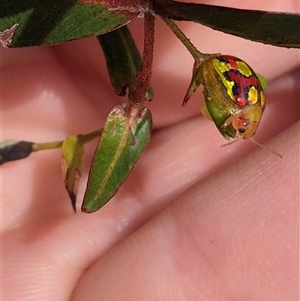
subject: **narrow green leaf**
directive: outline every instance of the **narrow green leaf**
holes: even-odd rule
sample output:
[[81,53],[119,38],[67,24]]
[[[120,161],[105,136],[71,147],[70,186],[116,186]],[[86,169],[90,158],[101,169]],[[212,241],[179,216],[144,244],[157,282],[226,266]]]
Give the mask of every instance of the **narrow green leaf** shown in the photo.
[[110,200],[117,191],[120,186],[127,177],[143,151],[149,140],[151,131],[152,121],[150,112],[145,108],[138,112],[133,110],[128,112],[128,106],[121,105],[114,108],[108,117],[94,157],[91,169],[82,207],[82,211],[90,213],[96,211]]
[[75,136],[77,135],[72,135],[65,139],[62,146],[62,167],[65,185],[66,188],[70,197],[72,206],[76,213],[76,198],[79,180],[81,176],[83,164],[84,149],[83,144],[81,140],[81,135]]
[[[120,96],[126,95],[126,91],[133,92],[136,88],[136,76],[142,65],[142,58],[127,25],[116,30],[103,35],[97,36],[106,58],[107,69],[108,69],[112,85],[116,94]],[[150,89],[148,98],[152,98],[152,92]]]
[[17,47],[59,43],[84,37],[97,35],[105,33],[117,28],[125,24],[138,14],[123,10],[112,10],[118,6],[121,6],[124,1],[103,0],[91,1],[61,0],[29,0],[25,1],[21,0],[1,0],[0,19],[0,39],[3,32],[15,26],[13,34],[10,40],[4,41],[5,47]]
[[1,165],[8,162],[22,159],[27,157],[32,153],[33,149],[32,147],[34,143],[33,142],[25,141],[7,140],[0,143],[0,165]]
[[223,32],[247,39],[267,44],[284,47],[300,48],[300,14],[283,13],[238,9],[218,6],[190,3],[183,3],[170,0],[153,0],[153,7],[155,12],[160,16],[176,20],[180,20],[193,21]]
[[127,26],[125,26],[116,30],[103,35],[97,36],[100,43],[106,58],[107,67],[109,72],[111,82],[116,94],[122,96],[126,95],[127,88],[134,90],[135,81],[137,73],[142,65],[142,59],[140,54],[136,46],[132,36]]

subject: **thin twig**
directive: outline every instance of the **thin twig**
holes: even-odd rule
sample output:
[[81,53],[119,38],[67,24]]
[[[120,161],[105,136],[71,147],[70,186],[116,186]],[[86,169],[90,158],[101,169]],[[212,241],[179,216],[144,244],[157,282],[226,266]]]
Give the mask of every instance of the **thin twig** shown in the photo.
[[135,91],[129,96],[131,105],[137,106],[135,105],[142,106],[145,98],[145,96],[149,87],[152,73],[153,52],[154,44],[154,25],[155,17],[150,13],[146,13],[144,19],[145,19],[144,26],[145,26],[144,31],[145,32],[144,37],[144,41],[143,62],[142,67],[137,76],[137,87]]

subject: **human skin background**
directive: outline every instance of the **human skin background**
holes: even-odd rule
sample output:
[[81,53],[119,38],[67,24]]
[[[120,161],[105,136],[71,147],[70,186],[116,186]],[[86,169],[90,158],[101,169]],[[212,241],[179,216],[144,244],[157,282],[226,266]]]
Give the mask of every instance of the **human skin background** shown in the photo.
[[[299,51],[269,46],[244,40],[208,29],[198,24],[180,23],[181,28],[201,51],[231,54],[242,58],[270,81],[266,92],[267,106],[255,139],[262,143],[274,138],[264,145],[282,155],[283,159],[247,141],[241,141],[226,147],[220,147],[225,141],[212,123],[198,114],[203,99],[201,88],[182,110],[181,102],[189,83],[193,61],[182,45],[162,22],[157,21],[153,77],[155,97],[152,103],[146,104],[152,113],[154,121],[153,138],[129,177],[113,199],[99,211],[93,214],[73,213],[62,179],[59,150],[36,153],[24,160],[9,163],[1,167],[2,237],[2,300],[36,300],[50,301],[113,300],[265,300],[298,300],[299,290],[298,266],[299,146]],[[106,71],[104,58],[96,40],[92,38],[57,46],[2,50],[1,140],[12,138],[41,142],[59,140],[73,133],[85,133],[102,127],[110,110],[123,99],[113,94]],[[299,12],[299,1],[244,1],[242,7],[239,1],[208,1],[205,3],[265,10]],[[93,142],[86,147],[85,169],[79,189],[78,210],[81,204],[90,162],[97,143]],[[142,20],[136,20],[129,25],[139,44],[143,40]]]

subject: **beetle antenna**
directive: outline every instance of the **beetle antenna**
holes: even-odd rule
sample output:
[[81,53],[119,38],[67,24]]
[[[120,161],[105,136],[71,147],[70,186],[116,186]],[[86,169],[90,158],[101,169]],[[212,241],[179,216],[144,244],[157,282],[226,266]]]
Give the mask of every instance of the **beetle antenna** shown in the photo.
[[[259,143],[252,138],[249,139],[255,144],[265,149],[278,156],[281,158],[283,158],[280,154],[275,151],[274,151],[271,149]],[[225,144],[221,145],[221,147],[225,147],[234,143],[235,143],[241,139],[239,138],[238,138],[234,140]]]
[[280,154],[273,150],[259,143],[252,138],[250,138],[253,143],[267,150],[280,157],[281,158],[283,158]]
[[225,147],[237,142],[237,141],[241,140],[238,138],[236,139],[231,141],[225,144],[222,144],[221,147]]

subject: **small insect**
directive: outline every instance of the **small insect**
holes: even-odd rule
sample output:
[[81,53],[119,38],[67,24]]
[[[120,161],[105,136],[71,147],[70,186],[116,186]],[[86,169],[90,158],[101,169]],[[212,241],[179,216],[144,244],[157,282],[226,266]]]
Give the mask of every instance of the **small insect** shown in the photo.
[[225,55],[221,55],[207,60],[202,65],[202,79],[204,87],[205,103],[202,109],[202,113],[213,121],[222,135],[227,139],[233,138],[242,139],[247,139],[252,137],[255,133],[261,119],[265,106],[265,97],[262,85],[256,73],[252,70],[250,66],[240,59],[233,56]]
[[[201,66],[202,82],[204,89],[205,102],[201,110],[202,114],[214,122],[222,136],[228,140],[231,138],[240,139],[246,139],[250,138],[254,143],[265,148],[264,146],[255,141],[252,137],[255,133],[262,117],[266,102],[262,84],[263,80],[261,76],[257,75],[249,65],[242,60],[236,57],[228,55],[221,55],[209,59],[203,62]],[[271,151],[281,157],[278,153]]]

